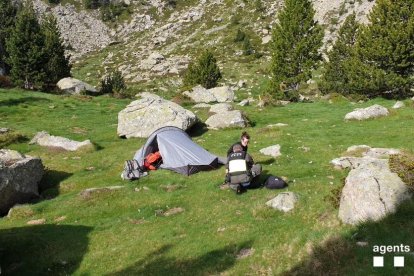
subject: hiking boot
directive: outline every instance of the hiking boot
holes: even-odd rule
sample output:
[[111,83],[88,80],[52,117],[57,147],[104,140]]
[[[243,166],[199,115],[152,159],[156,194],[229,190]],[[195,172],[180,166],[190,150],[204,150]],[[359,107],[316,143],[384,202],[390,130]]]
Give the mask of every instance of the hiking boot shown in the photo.
[[245,192],[246,191],[244,187],[242,185],[238,185],[236,189],[236,194],[239,195]]

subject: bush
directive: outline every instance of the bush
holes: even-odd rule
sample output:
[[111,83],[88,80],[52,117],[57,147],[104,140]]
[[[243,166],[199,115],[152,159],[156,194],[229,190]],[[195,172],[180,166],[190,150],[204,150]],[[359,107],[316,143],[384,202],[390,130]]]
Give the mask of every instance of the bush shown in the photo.
[[413,189],[414,189],[414,156],[413,154],[403,153],[405,154],[397,155],[391,155],[389,161],[391,171],[398,174],[399,177],[409,186]]
[[250,39],[246,36],[245,35],[243,42],[243,54],[246,55],[250,55],[254,53],[253,47],[252,46],[250,42]]
[[183,82],[185,86],[193,86],[199,84],[208,89],[216,86],[218,81],[218,80],[222,78],[220,70],[218,66],[215,58],[211,52],[207,50],[199,57],[197,61],[190,63],[186,72],[184,76]]
[[127,10],[127,7],[124,3],[116,4],[111,3],[107,5],[103,5],[101,8],[101,19],[104,21],[113,21],[119,16],[126,10]]
[[104,77],[101,81],[101,91],[100,89],[101,94],[112,94],[123,95],[124,90],[125,91],[126,87],[123,76],[122,76],[121,72],[117,71],[114,72]]
[[49,0],[47,1],[51,4],[59,4],[60,2],[60,0]]
[[109,0],[83,0],[84,6],[88,9],[96,9],[106,4],[109,4]]
[[244,41],[244,40],[246,36],[246,34],[240,29],[238,29],[236,35],[234,39],[234,42],[240,42]]

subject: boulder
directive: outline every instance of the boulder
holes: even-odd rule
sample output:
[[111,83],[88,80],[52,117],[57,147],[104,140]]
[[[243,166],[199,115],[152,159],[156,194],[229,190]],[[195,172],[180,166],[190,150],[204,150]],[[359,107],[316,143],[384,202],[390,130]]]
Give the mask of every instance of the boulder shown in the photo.
[[349,168],[350,171],[345,181],[345,185],[342,191],[339,210],[339,217],[344,223],[351,224],[357,224],[367,221],[377,221],[396,211],[399,204],[412,196],[407,186],[398,176],[398,175],[390,171],[388,158],[391,154],[395,154],[401,152],[397,149],[377,148],[372,148],[366,145],[350,146],[347,152],[362,151],[363,157],[341,157],[333,160],[330,162],[338,168]]
[[298,196],[295,193],[291,192],[285,192],[278,194],[276,197],[271,200],[270,200],[265,204],[273,208],[284,212],[288,212],[295,208],[295,204],[298,200]]
[[394,109],[398,109],[404,107],[405,106],[404,102],[400,101],[397,101],[393,106],[392,108]]
[[340,201],[339,214],[339,218],[345,223],[353,225],[368,221],[376,221],[380,220],[389,214],[394,213],[401,202],[412,197],[407,185],[399,178],[397,174],[391,172],[388,167],[388,162],[379,166],[373,161],[368,163],[362,163],[357,167],[351,170],[346,178]]
[[261,149],[260,151],[262,154],[274,157],[277,157],[282,155],[280,151],[280,147],[281,148],[279,144],[271,146]]
[[228,86],[221,86],[223,87],[218,87],[212,88],[208,90],[216,99],[217,102],[233,102],[234,100],[234,93],[230,87]]
[[168,126],[174,126],[186,130],[192,126],[197,122],[197,118],[192,112],[187,110],[175,103],[164,99],[154,94],[145,92],[138,95],[142,98],[141,99],[131,102],[126,108],[119,112],[118,117],[118,125],[117,132],[119,136],[123,136],[127,138],[134,137],[139,137],[146,138],[154,131],[161,127]]
[[372,118],[378,118],[376,117],[386,116],[389,114],[388,109],[379,105],[375,105],[365,108],[358,108],[353,111],[345,115],[345,120],[364,120]]
[[42,178],[44,173],[44,168],[41,159],[23,155],[15,151],[4,149],[0,150],[0,214],[6,214],[10,208],[17,204],[25,203],[34,198],[38,197],[38,184]]
[[92,143],[88,140],[87,140],[80,142],[68,139],[68,138],[57,136],[53,136],[48,133],[44,131],[40,132],[38,132],[30,142],[30,144],[37,144],[41,146],[49,147],[54,148],[60,148],[69,151],[76,151],[84,147],[93,147]]
[[192,92],[186,91],[182,93],[187,96],[197,103],[208,103],[217,102],[217,100],[213,94],[208,91],[208,90],[201,86],[197,86],[192,89]]
[[75,78],[68,77],[62,79],[57,83],[57,87],[66,93],[71,94],[79,94],[83,91],[86,91],[87,93],[96,94],[99,92],[92,86]]
[[227,103],[219,103],[214,105],[210,108],[209,112],[214,113],[221,113],[229,111],[232,111],[233,109],[232,105]]
[[209,89],[205,89],[205,88],[199,85],[199,86],[194,87],[191,92],[187,91],[183,93],[185,95],[191,98],[194,102],[199,103],[225,102],[230,102],[234,101],[234,92],[227,86],[217,87]]
[[247,121],[239,110],[233,110],[215,114],[208,118],[205,123],[206,123],[209,128],[217,129],[233,127],[246,127],[247,125]]

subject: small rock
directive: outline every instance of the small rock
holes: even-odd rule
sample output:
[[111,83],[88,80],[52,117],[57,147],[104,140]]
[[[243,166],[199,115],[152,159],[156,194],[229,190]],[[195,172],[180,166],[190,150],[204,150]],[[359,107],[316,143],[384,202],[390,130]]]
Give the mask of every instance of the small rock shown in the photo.
[[163,215],[168,217],[169,216],[184,212],[185,210],[184,208],[180,207],[175,207],[177,208],[172,208],[164,212]]
[[288,124],[282,123],[278,123],[274,124],[270,124],[266,126],[268,127],[281,127],[288,126]]
[[41,218],[43,219],[31,220],[26,223],[29,225],[38,225],[45,224],[46,220],[47,219]]
[[281,193],[270,201],[266,202],[266,206],[267,205],[273,208],[284,212],[288,212],[295,208],[295,204],[298,200],[298,196],[295,193],[291,192],[284,192],[282,193]]
[[403,107],[406,105],[401,101],[397,101],[393,106],[392,108],[394,109],[398,109]]
[[0,134],[4,134],[10,131],[10,129],[8,128],[0,128]]
[[61,222],[65,220],[66,218],[66,216],[62,216],[55,218],[54,221],[57,222]]
[[236,256],[236,259],[243,259],[252,255],[255,251],[253,248],[244,248],[240,250]]
[[281,148],[279,144],[271,146],[261,149],[260,151],[262,154],[274,157],[277,157],[282,155],[280,151],[280,147]]

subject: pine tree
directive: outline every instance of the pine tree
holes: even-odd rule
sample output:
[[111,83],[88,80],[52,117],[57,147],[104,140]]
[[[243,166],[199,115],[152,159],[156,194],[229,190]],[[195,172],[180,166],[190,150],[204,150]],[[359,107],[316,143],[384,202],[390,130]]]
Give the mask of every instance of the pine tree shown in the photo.
[[355,92],[357,84],[350,73],[354,71],[352,67],[358,66],[358,60],[356,57],[356,46],[358,30],[360,26],[356,20],[356,14],[354,13],[348,16],[338,32],[338,37],[332,48],[327,55],[328,59],[324,64],[325,71],[322,77],[322,81],[319,87],[324,92],[337,92],[343,94],[347,94],[350,92]]
[[376,4],[373,8],[369,16],[370,24],[361,29],[361,35],[358,41],[358,50],[361,60],[366,66],[366,72],[365,89],[369,96],[375,96],[380,95],[390,97],[403,97],[413,94],[410,90],[414,84],[414,0],[378,0]]
[[280,11],[278,18],[278,22],[275,27],[272,36],[272,63],[271,67],[272,79],[272,88],[273,92],[280,92],[280,87],[282,86],[289,90],[293,89],[297,90],[300,83],[307,80],[311,77],[311,73],[321,59],[321,55],[318,51],[322,45],[323,31],[320,25],[313,19],[315,13],[311,1],[307,0],[286,0],[284,9]]
[[47,82],[52,85],[54,85],[61,79],[65,77],[69,77],[72,75],[70,73],[71,67],[69,63],[69,58],[65,57],[63,42],[60,36],[60,32],[58,28],[56,19],[53,15],[49,15],[44,18],[41,26],[45,37],[45,45],[44,49],[47,60],[45,70],[47,74]]
[[44,68],[46,61],[44,51],[43,49],[45,40],[39,24],[32,6],[29,1],[25,5],[17,14],[15,25],[10,35],[10,39],[6,42],[7,50],[9,54],[8,62],[11,66],[11,71],[10,71],[12,80],[16,85],[23,86],[27,89],[31,89],[43,86],[45,81],[46,75]]
[[8,58],[8,54],[6,50],[6,41],[8,41],[10,36],[11,30],[13,28],[17,11],[17,7],[14,6],[10,0],[0,0],[0,70],[7,74],[11,67],[7,64],[6,59]]
[[190,86],[194,85],[199,84],[208,89],[216,86],[218,81],[222,76],[216,60],[212,53],[208,50],[203,52],[196,62],[190,63],[188,68],[184,76],[184,84]]

